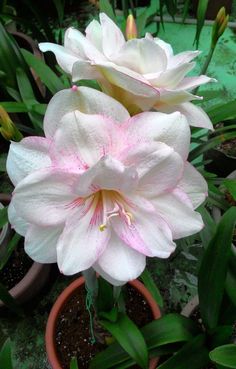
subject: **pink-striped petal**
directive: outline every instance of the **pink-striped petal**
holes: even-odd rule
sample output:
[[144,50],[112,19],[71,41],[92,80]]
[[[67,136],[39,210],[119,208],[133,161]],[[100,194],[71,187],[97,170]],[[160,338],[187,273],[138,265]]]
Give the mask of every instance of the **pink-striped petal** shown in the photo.
[[102,208],[98,196],[93,199],[89,199],[85,202],[84,206],[78,209],[74,216],[68,219],[64,230],[58,242],[57,249],[57,255],[59,268],[61,272],[67,275],[71,275],[90,268],[102,254],[107,247],[110,237],[110,230],[109,228],[102,232],[99,227],[102,223]]

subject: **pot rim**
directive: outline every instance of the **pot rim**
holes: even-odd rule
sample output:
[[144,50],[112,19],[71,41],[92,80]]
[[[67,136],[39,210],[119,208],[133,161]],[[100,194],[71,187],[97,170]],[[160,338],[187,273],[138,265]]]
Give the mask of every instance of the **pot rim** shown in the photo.
[[[62,292],[58,297],[51,310],[47,321],[45,337],[46,345],[46,350],[49,363],[52,365],[53,369],[62,369],[56,350],[55,339],[55,334],[56,324],[58,316],[66,303],[76,289],[80,288],[85,282],[83,275],[74,281],[62,291]],[[137,289],[139,293],[141,293],[149,305],[151,309],[153,315],[153,319],[155,320],[161,317],[161,312],[159,307],[151,294],[147,289],[141,282],[137,280],[133,280],[128,282],[131,286]],[[158,362],[159,358],[152,358],[149,363],[149,369],[155,369]]]

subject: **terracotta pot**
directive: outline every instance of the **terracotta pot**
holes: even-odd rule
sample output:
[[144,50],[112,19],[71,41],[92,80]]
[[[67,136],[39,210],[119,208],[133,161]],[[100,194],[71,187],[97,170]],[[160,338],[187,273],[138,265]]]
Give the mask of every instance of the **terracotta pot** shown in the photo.
[[[26,274],[22,280],[9,291],[12,297],[20,304],[25,302],[29,300],[36,295],[45,284],[48,279],[51,267],[51,265],[42,264],[34,262],[31,267]],[[0,193],[0,200],[7,204],[10,202],[11,196],[9,195]],[[12,232],[8,226],[8,231],[6,232],[5,239],[1,241],[4,243],[9,242]],[[4,306],[4,304],[0,299],[0,308]]]
[[[56,324],[58,317],[64,306],[70,298],[74,293],[74,291],[84,285],[85,282],[84,277],[80,277],[70,284],[59,296],[54,304],[49,316],[46,328],[46,333],[45,337],[46,343],[46,349],[49,362],[53,369],[62,369],[56,350],[55,337]],[[150,293],[142,283],[137,280],[128,282],[131,286],[138,290],[138,292],[142,294],[144,298],[147,302],[151,309],[153,315],[153,319],[157,319],[161,317],[161,313],[159,308],[156,302]],[[158,358],[154,358],[150,360],[149,369],[155,369],[158,362]]]

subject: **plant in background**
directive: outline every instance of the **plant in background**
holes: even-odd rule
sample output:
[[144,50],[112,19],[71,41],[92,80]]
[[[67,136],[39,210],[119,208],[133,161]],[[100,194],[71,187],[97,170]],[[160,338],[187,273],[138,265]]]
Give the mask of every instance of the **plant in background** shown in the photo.
[[11,120],[9,116],[5,110],[0,106],[0,132],[1,134],[6,140],[19,141],[23,138],[22,134],[20,132]]
[[15,369],[13,368],[12,353],[11,343],[10,339],[7,339],[4,343],[0,349],[0,368],[5,369]]

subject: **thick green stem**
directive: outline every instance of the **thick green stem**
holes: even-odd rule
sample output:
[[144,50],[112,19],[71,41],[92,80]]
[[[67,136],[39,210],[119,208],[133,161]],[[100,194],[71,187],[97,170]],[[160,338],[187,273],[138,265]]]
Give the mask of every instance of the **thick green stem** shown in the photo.
[[[200,75],[204,75],[207,71],[209,65],[211,61],[215,48],[216,45],[211,45],[211,47],[208,54],[204,64],[200,72]],[[194,89],[192,93],[195,94],[196,94],[199,88],[200,87],[198,87]]]
[[86,299],[86,308],[89,314],[90,322],[90,326],[91,342],[93,345],[96,341],[94,333],[94,321],[93,317],[94,313],[94,310],[96,310],[96,300],[98,292],[98,284],[97,280],[96,273],[93,268],[89,268],[82,273],[85,279],[85,287],[87,292]]
[[90,268],[82,272],[83,275],[85,279],[85,285],[87,290],[91,295],[93,299],[93,303],[95,303],[98,291],[98,284],[97,280],[96,273],[93,268]]

